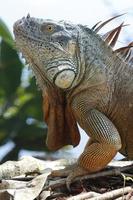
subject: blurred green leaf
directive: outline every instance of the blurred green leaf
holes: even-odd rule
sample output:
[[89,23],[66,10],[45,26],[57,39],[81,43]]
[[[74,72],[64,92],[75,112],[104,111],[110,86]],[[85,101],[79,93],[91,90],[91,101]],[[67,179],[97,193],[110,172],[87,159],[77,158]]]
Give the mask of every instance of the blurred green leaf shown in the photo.
[[19,58],[19,57],[16,51],[13,49],[11,47],[8,43],[3,40],[1,41],[0,50],[0,87],[6,97],[12,96],[15,91],[16,91],[18,86],[20,85],[21,81],[21,77],[22,69],[23,65]]
[[2,19],[0,17],[0,35],[3,39],[4,40],[10,45],[11,45],[12,48],[14,46],[14,42],[11,34],[8,28]]
[[19,130],[18,135],[15,136],[13,140],[19,147],[29,150],[39,151],[44,150],[46,149],[45,144],[45,142],[47,130],[46,128],[37,126],[36,124],[28,125],[29,124],[24,124],[24,126]]

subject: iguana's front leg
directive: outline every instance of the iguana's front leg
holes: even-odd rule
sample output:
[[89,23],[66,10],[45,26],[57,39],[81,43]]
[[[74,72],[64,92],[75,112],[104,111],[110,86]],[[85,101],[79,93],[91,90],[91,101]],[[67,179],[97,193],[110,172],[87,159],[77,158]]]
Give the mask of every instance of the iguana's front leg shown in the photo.
[[95,109],[91,109],[88,113],[85,112],[81,118],[81,125],[91,138],[91,142],[87,145],[86,146],[84,151],[80,157],[78,161],[79,165],[83,167],[89,171],[90,172],[94,172],[99,170],[106,166],[112,159],[121,147],[121,141],[120,136],[117,130],[112,122],[102,113]]
[[79,117],[77,114],[77,119],[79,123],[81,126],[91,138],[89,142],[86,146],[84,151],[79,158],[78,161],[77,165],[73,168],[67,178],[67,183],[68,187],[71,182],[71,180],[78,176],[85,175],[85,174],[95,172],[105,167],[113,158],[121,147],[121,141],[120,136],[117,130],[111,121],[103,114],[97,110],[93,109],[87,111],[82,109],[82,113],[79,113]]

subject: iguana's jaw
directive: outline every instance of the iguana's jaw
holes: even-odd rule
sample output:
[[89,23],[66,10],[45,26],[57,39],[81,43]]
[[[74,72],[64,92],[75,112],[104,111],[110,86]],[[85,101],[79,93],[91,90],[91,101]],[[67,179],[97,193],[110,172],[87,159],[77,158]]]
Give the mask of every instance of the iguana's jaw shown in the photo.
[[[16,37],[16,46],[19,48],[23,55],[26,61],[32,69],[38,81],[38,75],[42,78],[42,82],[41,84],[39,84],[41,88],[43,88],[42,85],[43,82],[43,84],[47,82],[48,82],[62,89],[69,89],[71,88],[77,74],[77,69],[74,62],[72,62],[72,59],[68,59],[68,55],[66,59],[64,55],[64,58],[60,57],[55,59],[52,59],[48,62],[42,59],[42,60],[38,58],[41,56],[36,57],[36,59],[35,60],[32,51],[29,51],[29,49],[22,45],[20,40],[22,40],[22,37],[21,39]],[[35,40],[34,43],[36,42]],[[25,44],[26,46],[26,43]],[[27,44],[28,46],[28,43]]]

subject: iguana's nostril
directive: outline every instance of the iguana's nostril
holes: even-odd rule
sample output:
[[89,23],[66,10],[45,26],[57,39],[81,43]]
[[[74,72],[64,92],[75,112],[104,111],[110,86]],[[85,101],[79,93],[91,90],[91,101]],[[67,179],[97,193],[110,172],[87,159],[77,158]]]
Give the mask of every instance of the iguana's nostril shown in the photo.
[[15,28],[20,28],[23,24],[24,23],[23,19],[18,20],[16,23],[15,21],[14,28],[17,29]]

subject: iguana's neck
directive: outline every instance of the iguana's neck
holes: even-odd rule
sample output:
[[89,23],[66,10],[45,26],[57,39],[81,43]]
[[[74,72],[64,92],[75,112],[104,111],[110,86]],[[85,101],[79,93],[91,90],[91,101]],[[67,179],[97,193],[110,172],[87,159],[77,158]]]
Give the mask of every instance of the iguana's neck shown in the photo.
[[82,59],[81,66],[80,66],[84,72],[84,74],[81,74],[80,81],[76,88],[72,89],[69,93],[69,99],[71,95],[73,97],[81,92],[83,92],[82,93],[90,88],[98,88],[105,86],[107,89],[103,98],[110,101],[114,94],[115,87],[119,87],[117,83],[116,77],[124,70],[125,65],[124,61],[115,54],[114,53],[112,49],[101,39],[99,35],[95,34],[92,30],[88,29],[82,31],[82,33],[80,37],[80,43],[79,43],[81,48],[80,51],[80,58]]

